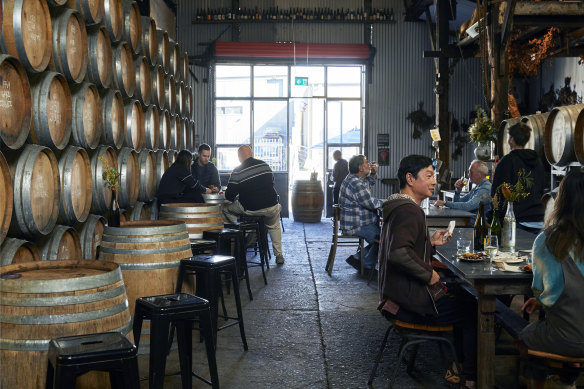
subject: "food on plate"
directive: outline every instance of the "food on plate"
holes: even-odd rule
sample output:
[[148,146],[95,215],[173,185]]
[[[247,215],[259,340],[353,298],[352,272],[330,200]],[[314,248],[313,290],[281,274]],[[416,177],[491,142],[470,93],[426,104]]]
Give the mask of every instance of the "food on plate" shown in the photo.
[[467,259],[481,259],[483,256],[483,254],[481,253],[465,253],[464,256]]
[[523,268],[524,271],[528,271],[531,272],[532,270],[532,265],[528,264],[526,265],[524,265]]

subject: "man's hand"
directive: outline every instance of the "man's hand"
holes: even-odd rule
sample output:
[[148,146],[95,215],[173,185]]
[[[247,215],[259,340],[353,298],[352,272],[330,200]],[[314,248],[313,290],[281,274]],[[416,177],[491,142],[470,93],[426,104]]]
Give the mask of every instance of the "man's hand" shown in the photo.
[[530,297],[524,304],[521,309],[522,314],[525,310],[528,314],[531,314],[536,310],[540,308],[540,304],[539,303],[535,297]]
[[431,236],[430,240],[432,245],[435,246],[439,246],[444,244],[450,241],[451,237],[450,235],[444,235],[449,231],[446,229],[441,229],[437,231]]
[[439,281],[440,279],[440,277],[438,273],[434,270],[432,270],[432,275],[430,281],[429,280],[428,285],[433,285]]
[[212,194],[213,193],[217,193],[219,192],[218,188],[213,185],[209,185],[208,188],[211,189]]
[[445,205],[445,201],[441,200],[437,200],[433,205],[436,207],[444,206]]
[[213,191],[209,188],[206,188],[206,192],[205,190],[204,194],[211,194],[212,192]]

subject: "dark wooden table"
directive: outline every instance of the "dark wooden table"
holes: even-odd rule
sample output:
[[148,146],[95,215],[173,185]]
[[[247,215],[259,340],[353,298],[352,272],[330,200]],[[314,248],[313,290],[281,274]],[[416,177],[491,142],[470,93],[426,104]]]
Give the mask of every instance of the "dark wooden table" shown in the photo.
[[436,207],[430,204],[428,210],[424,210],[426,217],[426,223],[428,227],[447,227],[450,221],[451,220],[455,220],[457,227],[469,226],[475,217],[475,214],[465,211],[443,207]]
[[[460,236],[472,239],[473,229],[457,228],[450,242],[442,246],[437,247],[435,258],[442,262],[461,279],[469,284],[477,291],[478,299],[478,313],[477,340],[478,344],[477,355],[478,388],[493,388],[495,384],[495,341],[494,322],[496,295],[513,294],[526,294],[530,292],[532,277],[530,272],[515,273],[498,270],[491,271],[487,269],[488,262],[484,261],[471,263],[457,260],[455,256],[456,252],[456,239]],[[531,250],[536,235],[517,229],[516,246],[517,250]]]

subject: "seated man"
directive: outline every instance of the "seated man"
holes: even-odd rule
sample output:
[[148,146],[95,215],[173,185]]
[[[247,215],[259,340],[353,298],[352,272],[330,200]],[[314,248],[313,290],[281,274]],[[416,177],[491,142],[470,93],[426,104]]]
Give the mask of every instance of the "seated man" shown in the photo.
[[[340,228],[344,234],[362,237],[368,242],[364,258],[364,269],[374,269],[377,259],[378,245],[375,241],[380,234],[380,230],[377,212],[383,204],[382,200],[377,199],[372,196],[371,188],[376,182],[376,176],[377,170],[375,165],[368,162],[364,155],[356,155],[349,160],[349,173],[342,182],[339,195],[340,217]],[[360,261],[351,256],[345,261],[358,270],[360,269]]]
[[483,203],[485,214],[487,214],[491,207],[490,203],[491,183],[490,181],[486,179],[489,169],[485,162],[477,160],[474,160],[469,167],[469,178],[471,183],[476,184],[465,196],[461,197],[460,193],[465,183],[460,179],[455,182],[455,195],[453,201],[446,201],[439,200],[434,203],[435,206],[440,206],[444,205],[449,208],[462,210],[475,213],[478,211],[479,203]]
[[198,154],[191,167],[192,177],[202,185],[217,191],[221,190],[221,184],[218,171],[215,165],[210,161],[211,155],[211,148],[208,144],[202,143],[198,149]]
[[181,150],[178,155],[175,161],[164,173],[161,179],[157,194],[158,202],[159,206],[166,203],[203,203],[202,193],[210,194],[212,190],[203,186],[198,182],[194,180],[191,174],[190,168],[192,161],[192,155],[190,151],[186,150]]
[[233,202],[223,206],[223,215],[225,219],[231,222],[237,221],[238,215],[265,216],[265,224],[271,238],[273,250],[277,264],[284,264],[282,249],[282,239],[280,225],[280,214],[281,206],[278,202],[278,195],[274,187],[274,175],[268,164],[261,160],[253,158],[253,152],[247,144],[238,148],[238,157],[241,164],[234,169],[230,177],[225,194],[226,199]]

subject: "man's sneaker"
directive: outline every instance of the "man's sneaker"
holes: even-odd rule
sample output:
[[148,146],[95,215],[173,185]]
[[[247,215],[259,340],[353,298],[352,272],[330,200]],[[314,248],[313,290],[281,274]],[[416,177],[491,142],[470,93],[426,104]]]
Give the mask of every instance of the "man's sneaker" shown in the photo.
[[285,260],[282,254],[276,256],[276,264],[284,264]]
[[354,268],[359,271],[360,271],[360,260],[356,258],[355,257],[354,255],[350,255],[345,261]]

